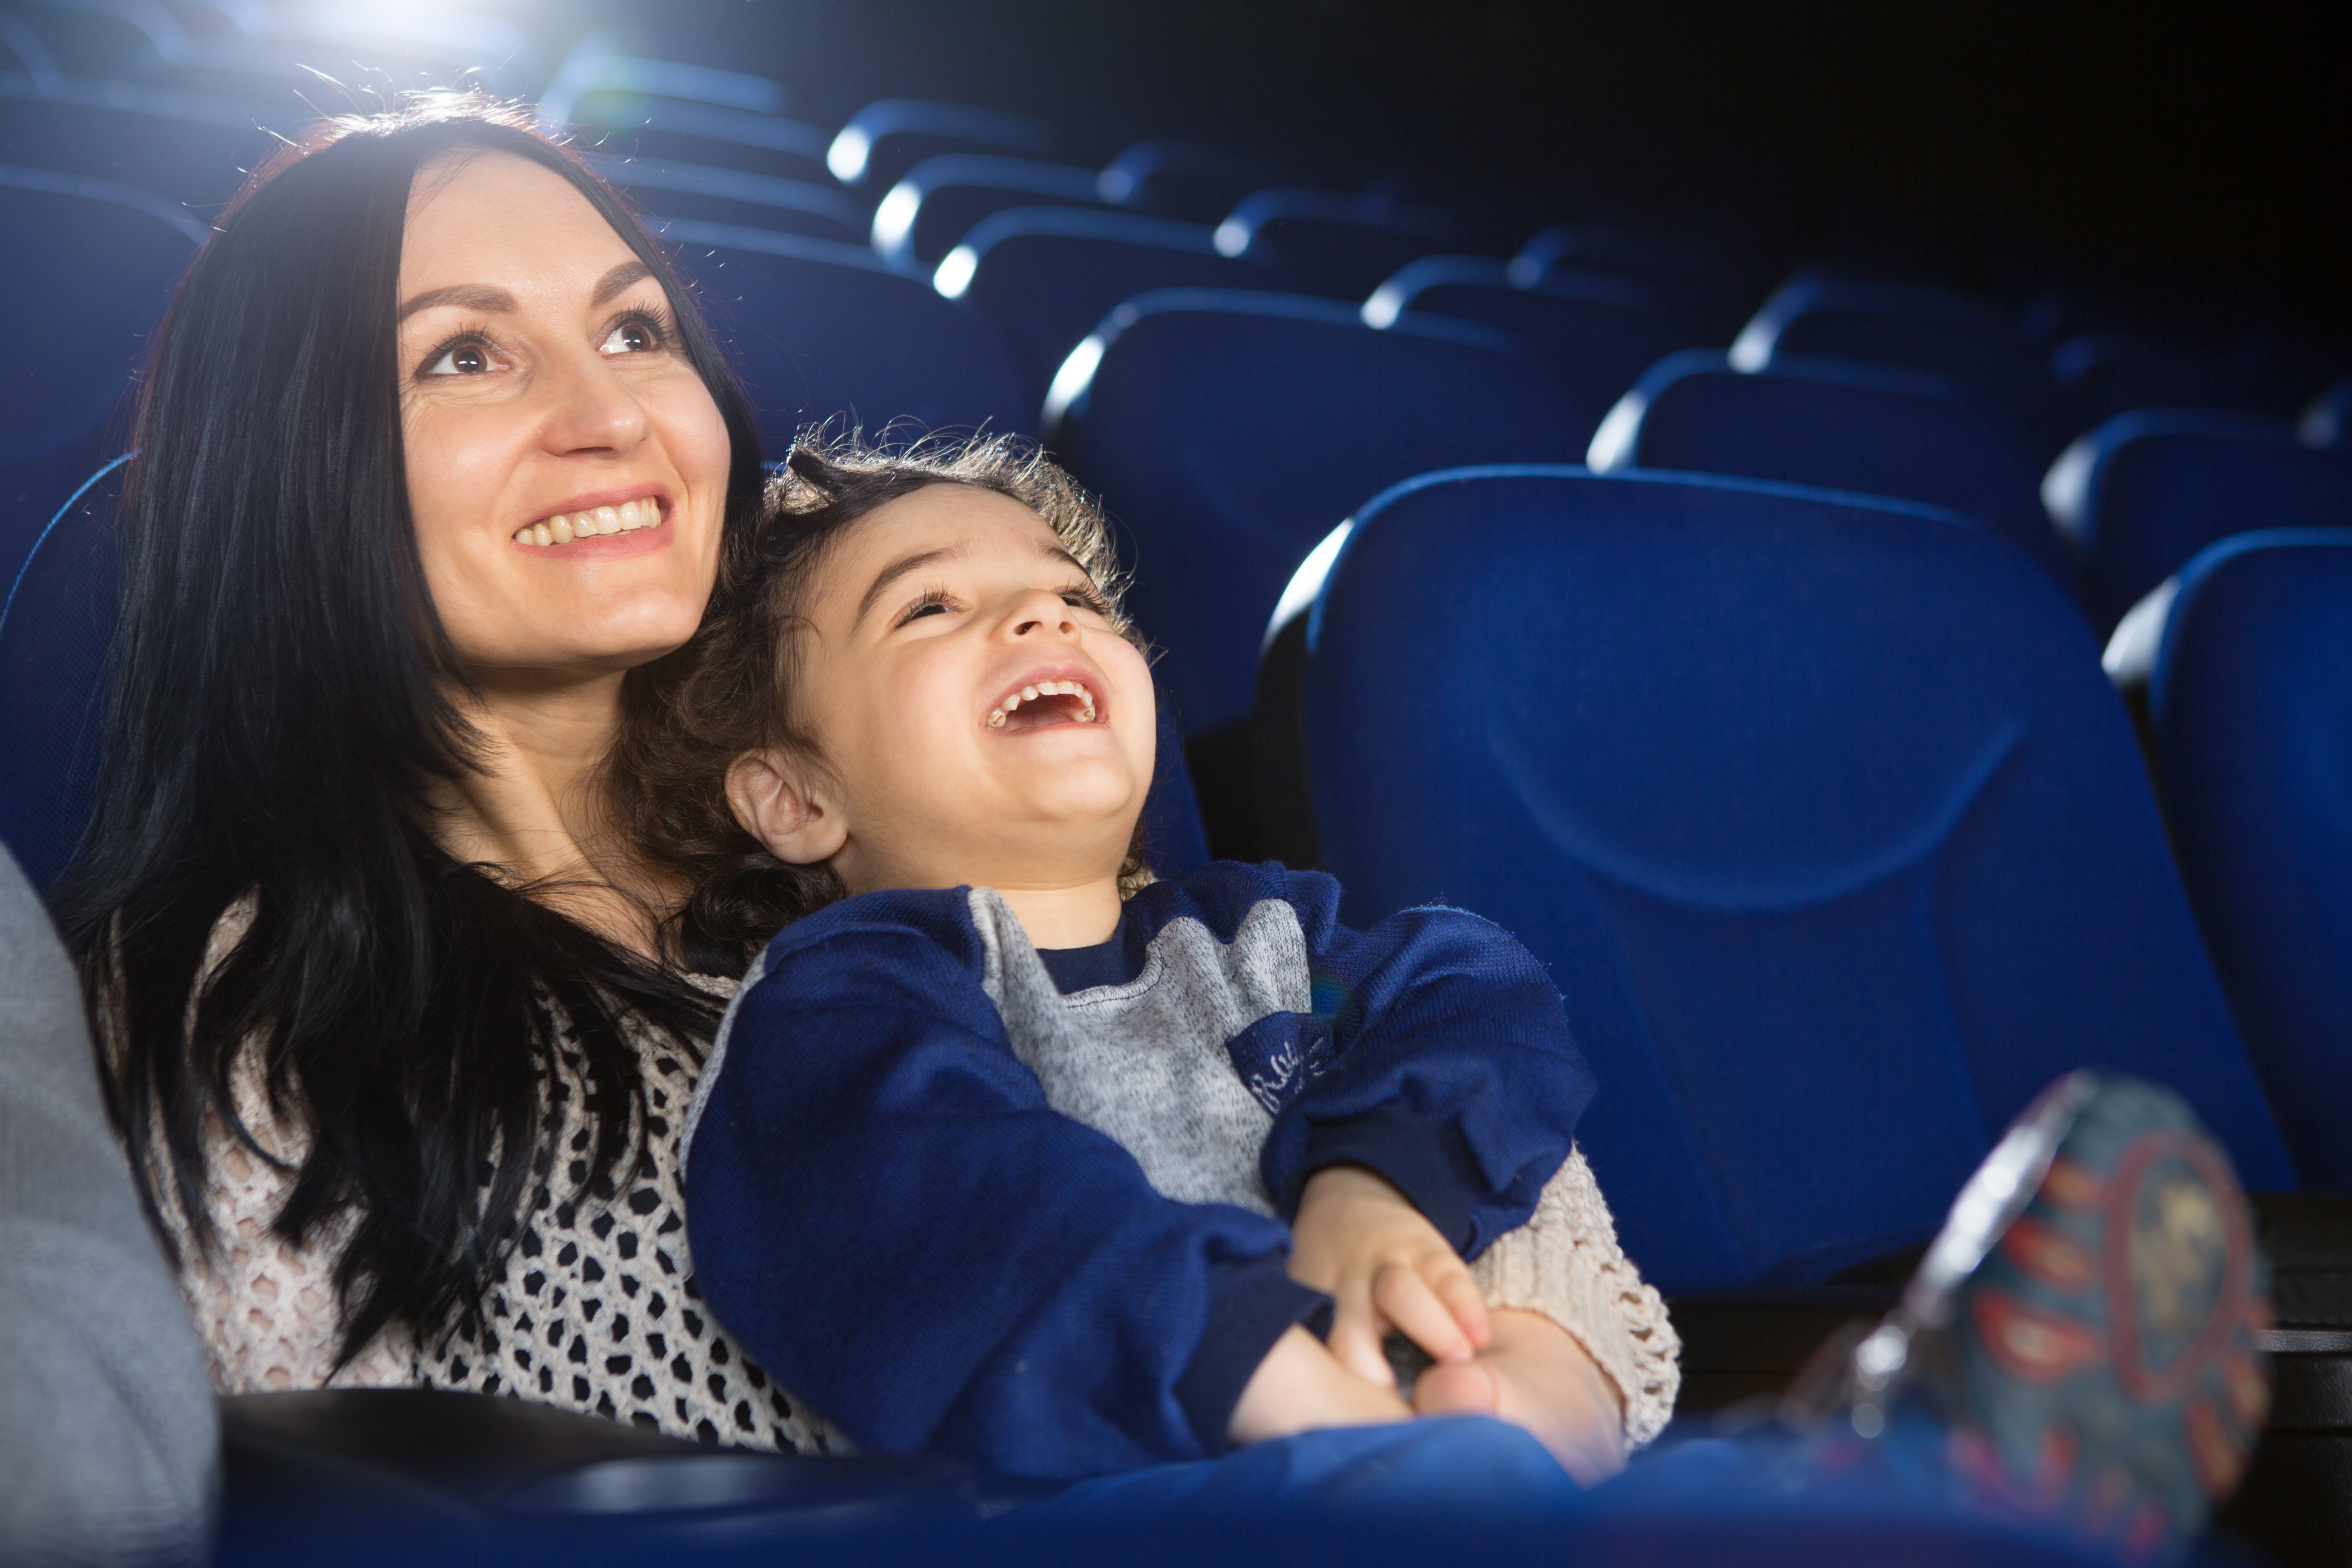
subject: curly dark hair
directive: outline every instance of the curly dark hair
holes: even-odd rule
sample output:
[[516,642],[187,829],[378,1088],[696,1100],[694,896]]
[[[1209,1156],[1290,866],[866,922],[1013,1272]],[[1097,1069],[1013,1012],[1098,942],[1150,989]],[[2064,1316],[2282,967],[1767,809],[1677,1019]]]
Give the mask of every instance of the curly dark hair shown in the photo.
[[[687,964],[710,972],[740,973],[753,951],[782,926],[847,895],[831,865],[801,866],[779,860],[738,823],[726,795],[729,767],[745,752],[771,747],[814,758],[823,752],[798,700],[807,605],[828,552],[854,524],[894,500],[938,484],[964,485],[1006,496],[1035,511],[1094,582],[1119,634],[1150,654],[1120,605],[1128,579],[1118,563],[1108,518],[1095,500],[1033,443],[1014,436],[932,437],[905,445],[820,428],[803,433],[771,487],[749,552],[730,557],[700,632],[677,658],[686,662],[668,688],[663,721],[625,733],[614,756],[615,793],[641,846],[692,877],[694,890],[675,918],[671,940]],[[1120,869],[1129,890],[1148,879],[1140,823]]]

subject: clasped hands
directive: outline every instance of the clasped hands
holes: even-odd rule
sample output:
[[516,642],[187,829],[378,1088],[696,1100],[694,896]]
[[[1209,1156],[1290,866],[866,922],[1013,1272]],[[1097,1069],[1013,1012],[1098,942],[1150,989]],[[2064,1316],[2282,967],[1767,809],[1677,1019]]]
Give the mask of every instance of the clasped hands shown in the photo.
[[[1318,1171],[1307,1181],[1293,1226],[1290,1276],[1331,1296],[1336,1305],[1328,1342],[1295,1326],[1276,1342],[1245,1387],[1229,1427],[1234,1442],[1246,1444],[1319,1427],[1404,1421],[1417,1415],[1486,1413],[1528,1429],[1580,1484],[1589,1486],[1622,1469],[1623,1459],[1622,1396],[1576,1339],[1539,1312],[1487,1309],[1468,1268],[1442,1235],[1391,1184],[1366,1168],[1337,1164]],[[1415,1342],[1435,1363],[1416,1379],[1408,1405],[1381,1347],[1391,1330]]]

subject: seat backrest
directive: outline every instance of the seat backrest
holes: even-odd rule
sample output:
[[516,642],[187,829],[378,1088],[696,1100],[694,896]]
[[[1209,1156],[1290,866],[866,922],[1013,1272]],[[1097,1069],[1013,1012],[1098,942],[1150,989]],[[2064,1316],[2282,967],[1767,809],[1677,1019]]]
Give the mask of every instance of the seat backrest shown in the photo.
[[799,426],[833,418],[876,434],[893,420],[909,420],[917,429],[974,428],[1028,434],[1035,429],[1034,405],[1024,397],[1009,357],[985,322],[961,302],[943,299],[928,282],[890,270],[864,248],[721,225],[681,220],[667,226],[667,237],[682,245],[680,268],[696,279],[712,330],[729,348],[754,406],[770,458],[782,459]]
[[64,79],[36,93],[28,82],[0,78],[0,164],[87,176],[129,186],[194,210],[182,216],[207,219],[240,188],[248,172],[260,166],[283,144],[263,129],[270,112],[246,101],[116,83]]
[[733,224],[847,245],[866,242],[870,218],[862,203],[830,183],[822,184],[712,164],[680,163],[592,154],[588,162],[602,177],[623,190],[655,217]]
[[2205,547],[2223,538],[2260,528],[2352,526],[2352,454],[2304,447],[2284,420],[2191,410],[2144,410],[2114,417],[2070,445],[2045,475],[2042,495],[2053,521],[2087,564],[2087,601],[2099,626],[2112,627],[2133,605]]
[[1455,226],[1439,210],[1373,195],[1360,195],[1302,188],[1277,187],[1255,193],[1235,205],[1215,229],[1215,242],[1221,252],[1290,268],[1309,280],[1317,293],[1358,302],[1381,283],[1413,259],[1443,251]]
[[80,836],[94,786],[104,719],[101,679],[115,618],[115,506],[124,458],[117,458],[83,484],[42,531],[29,558],[0,578],[0,835],[35,887],[47,889],[63,868]]
[[2180,572],[2148,692],[2148,715],[2179,863],[2219,971],[2305,1187],[2352,1193],[2352,527],[2246,532],[2204,550]]
[[2313,400],[2302,413],[2296,429],[2306,445],[2320,447],[2352,447],[2352,376],[2328,386]]
[[1509,264],[1496,258],[1443,256],[1413,261],[1381,285],[1364,303],[1365,321],[1381,329],[1414,313],[1480,321],[1510,334],[1551,368],[1578,412],[1587,437],[1614,403],[1658,360],[1695,341],[1689,330],[1643,285],[1599,274],[1552,271],[1528,288],[1512,283]]
[[27,494],[0,514],[0,581],[14,575],[38,531],[97,459],[88,448],[122,401],[173,288],[194,255],[204,227],[174,205],[142,191],[79,176],[0,165],[0,271],[32,306],[18,312],[13,353],[0,377],[0,468]]
[[2042,468],[2010,421],[1947,377],[1860,363],[1780,355],[1766,372],[1735,372],[1722,353],[1702,350],[1675,354],[1654,366],[1612,411],[1589,452],[1589,466],[1602,473],[1629,468],[1687,470],[1798,484],[1921,502],[1970,516],[2018,546],[2072,593],[2080,574],[2043,512],[2039,492]]
[[827,167],[842,184],[877,195],[889,189],[910,169],[927,158],[949,153],[972,152],[1038,156],[1050,152],[1054,136],[1045,122],[1031,117],[930,100],[885,100],[869,104],[854,114],[830,143],[826,155]]
[[1549,965],[1601,1089],[1579,1131],[1632,1256],[1664,1290],[1809,1281],[1929,1234],[2002,1124],[2059,1071],[2092,1062],[2173,1084],[2195,1104],[2254,1189],[2291,1184],[2287,1161],[2189,917],[2124,709],[2100,671],[2097,647],[2064,596],[2017,552],[1948,512],[1754,481],[1557,468],[1423,475],[1364,508],[1312,600],[1300,674],[1307,780],[1326,865],[1340,879],[1351,923],[1435,900],[1472,909],[1514,932]]
[[1160,140],[1137,143],[1122,151],[1101,172],[1098,187],[1105,200],[1142,214],[1213,226],[1250,193],[1280,184],[1278,173],[1266,160],[1249,154],[1182,142]]
[[1010,207],[1103,207],[1095,170],[1029,160],[982,154],[957,153],[930,158],[914,167],[887,191],[875,210],[870,237],[874,250],[886,263],[902,269],[929,271],[978,223],[992,214]]
[[978,223],[941,264],[934,281],[943,294],[966,300],[995,326],[1022,370],[1033,406],[1040,405],[1055,374],[1079,342],[1118,303],[1139,294],[1167,288],[1211,288],[1295,292],[1302,286],[1292,273],[1255,260],[1225,257],[1214,247],[1210,227],[1131,213],[1068,207],[1019,207],[995,213]]
[[1434,321],[1375,331],[1349,305],[1293,296],[1182,289],[1148,294],[1121,305],[1070,359],[1046,406],[1047,437],[1118,519],[1136,582],[1129,601],[1143,628],[1166,652],[1156,670],[1188,738],[1247,719],[1256,654],[1269,615],[1297,563],[1335,523],[1391,482],[1429,468],[1466,461],[1568,458],[1575,455],[1574,416],[1548,372],[1502,335],[1471,323]]
[[600,153],[667,163],[729,168],[837,189],[824,161],[831,139],[818,127],[776,116],[711,103],[599,92],[584,97],[574,118],[578,132]]
[[1957,380],[2020,423],[2042,452],[2051,451],[2068,436],[2044,356],[2027,334],[2019,316],[1992,301],[1930,287],[1814,279],[1791,283],[1777,290],[1742,331],[1730,350],[1734,367],[1748,371],[1765,369],[1779,354],[1800,354],[1855,360],[1933,372]]

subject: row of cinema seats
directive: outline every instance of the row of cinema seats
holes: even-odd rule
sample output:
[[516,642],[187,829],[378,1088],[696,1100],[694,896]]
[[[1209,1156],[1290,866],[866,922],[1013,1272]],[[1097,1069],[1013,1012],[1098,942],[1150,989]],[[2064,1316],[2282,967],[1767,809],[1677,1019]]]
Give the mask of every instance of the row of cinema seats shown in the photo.
[[[784,90],[761,78],[622,53],[592,41],[559,62],[538,100],[665,228],[749,382],[773,457],[812,419],[1040,434],[1118,515],[1170,699],[1214,848],[1333,868],[1361,919],[1437,896],[1500,918],[1551,963],[1604,1083],[1583,1135],[1635,1258],[1677,1299],[1695,1409],[1770,1390],[1845,1311],[1871,1309],[1989,1136],[2042,1079],[2090,1058],[2180,1085],[2263,1191],[2352,1192],[2346,974],[2352,974],[2351,621],[2352,361],[2257,338],[2199,354],[2079,296],[2008,304],[1844,266],[1810,267],[1768,294],[1756,262],[1617,226],[1292,185],[1274,162],[1148,142],[1096,169],[1050,163],[1055,133],[1035,120],[904,100],[871,104],[833,134],[787,118]],[[222,61],[275,58],[254,34],[102,75],[99,47],[31,6],[0,35],[26,69],[0,79],[0,268],[44,303],[0,395],[0,833],[38,877],[55,874],[77,825],[110,584],[105,481],[57,514],[122,427],[108,423],[171,283],[283,113],[253,106]],[[2349,1407],[2352,1252],[2324,1211],[2283,1196],[2263,1208],[2280,1268],[2282,1405],[2238,1521],[2290,1554],[2352,1544]],[[2161,812],[2100,661],[2140,671]],[[1171,826],[1171,869],[1206,851]]]

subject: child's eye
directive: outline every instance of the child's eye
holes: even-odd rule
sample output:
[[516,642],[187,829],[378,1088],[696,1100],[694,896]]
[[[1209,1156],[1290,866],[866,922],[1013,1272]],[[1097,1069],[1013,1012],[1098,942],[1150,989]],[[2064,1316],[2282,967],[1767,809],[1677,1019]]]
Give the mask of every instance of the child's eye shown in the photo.
[[894,625],[902,626],[917,619],[929,616],[946,614],[954,606],[944,593],[931,593],[924,595],[907,607]]
[[1097,592],[1090,586],[1067,588],[1060,595],[1065,602],[1074,607],[1084,608],[1108,619],[1109,616],[1108,605]]

